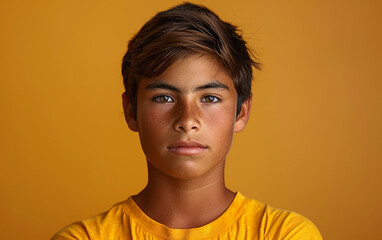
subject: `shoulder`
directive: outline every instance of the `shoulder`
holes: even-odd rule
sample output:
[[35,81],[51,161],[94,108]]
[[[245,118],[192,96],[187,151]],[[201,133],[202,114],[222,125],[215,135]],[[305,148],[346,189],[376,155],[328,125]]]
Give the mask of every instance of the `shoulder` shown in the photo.
[[125,213],[125,201],[116,204],[107,211],[86,219],[72,223],[62,229],[53,236],[51,240],[79,240],[102,239],[106,236],[115,236],[119,234],[118,232],[121,228],[123,223],[122,220]]
[[291,211],[275,208],[252,199],[247,199],[247,213],[246,215],[254,219],[255,223],[254,225],[258,228],[260,237],[259,239],[292,240],[322,240],[322,237],[319,231],[312,221],[298,213]]

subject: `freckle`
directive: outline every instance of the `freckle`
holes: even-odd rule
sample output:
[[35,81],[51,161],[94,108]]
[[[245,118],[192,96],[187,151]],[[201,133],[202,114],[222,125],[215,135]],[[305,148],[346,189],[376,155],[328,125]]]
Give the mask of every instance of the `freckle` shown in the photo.
[[184,115],[183,114],[183,108],[181,107],[177,107],[179,108],[175,108],[175,111],[174,109],[176,116]]

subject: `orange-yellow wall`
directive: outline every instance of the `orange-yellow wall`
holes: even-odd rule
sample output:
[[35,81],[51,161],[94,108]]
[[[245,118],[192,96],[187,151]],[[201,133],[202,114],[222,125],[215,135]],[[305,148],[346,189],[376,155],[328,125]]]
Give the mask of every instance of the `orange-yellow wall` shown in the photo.
[[[285,0],[275,1],[258,0],[214,1],[198,1],[212,8],[224,19],[239,25],[251,47],[257,51],[264,65],[264,71],[256,73],[252,114],[246,130],[236,135],[227,164],[227,185],[245,195],[278,207],[298,211],[314,221],[326,239],[369,240],[380,239],[382,180],[382,114],[381,85],[382,77],[382,8],[379,1],[328,1]],[[123,90],[120,72],[121,59],[131,36],[155,13],[181,2],[145,0],[137,1],[65,0],[0,0],[0,219],[1,239],[47,239],[66,224],[98,213],[141,189],[145,185],[146,177],[145,162],[136,133],[130,132],[124,122],[120,96]]]

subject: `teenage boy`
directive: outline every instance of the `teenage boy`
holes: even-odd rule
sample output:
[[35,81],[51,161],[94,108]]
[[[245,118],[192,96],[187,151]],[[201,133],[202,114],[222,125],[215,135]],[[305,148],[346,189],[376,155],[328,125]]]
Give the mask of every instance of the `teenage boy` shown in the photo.
[[239,34],[235,26],[221,20],[207,8],[189,3],[185,3],[158,14],[148,21],[129,43],[128,50],[123,59],[122,72],[126,91],[123,95],[123,106],[127,123],[130,129],[139,133],[142,148],[146,156],[148,171],[148,184],[141,192],[114,206],[108,211],[82,221],[71,224],[55,235],[53,239],[272,239],[296,240],[322,239],[316,227],[308,220],[299,214],[273,208],[257,201],[248,199],[239,193],[235,193],[226,188],[224,181],[224,170],[225,160],[230,148],[234,133],[243,130],[249,118],[251,106],[251,91],[252,67],[259,68],[259,65],[249,53],[245,42]]

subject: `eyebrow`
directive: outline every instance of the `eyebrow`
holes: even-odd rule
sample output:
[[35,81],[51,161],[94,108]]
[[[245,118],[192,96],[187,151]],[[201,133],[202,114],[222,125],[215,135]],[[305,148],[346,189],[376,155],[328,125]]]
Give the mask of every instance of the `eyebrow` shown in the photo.
[[149,84],[144,88],[150,90],[157,89],[161,89],[168,90],[176,92],[180,92],[181,91],[177,88],[173,86],[166,84],[158,82],[154,82],[154,83]]
[[215,80],[216,81],[211,82],[201,86],[197,87],[192,91],[195,92],[207,89],[220,89],[229,90],[228,86],[226,86],[226,85],[219,82]]
[[[216,80],[215,80],[211,82],[197,87],[192,90],[192,92],[196,92],[207,89],[218,89],[229,90],[228,86],[219,82]],[[171,85],[159,82],[156,82],[149,84],[144,88],[149,90],[156,89],[163,89],[172,91],[177,92],[181,92],[181,90]]]

